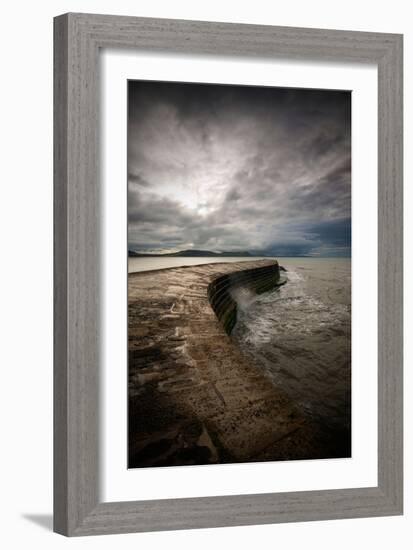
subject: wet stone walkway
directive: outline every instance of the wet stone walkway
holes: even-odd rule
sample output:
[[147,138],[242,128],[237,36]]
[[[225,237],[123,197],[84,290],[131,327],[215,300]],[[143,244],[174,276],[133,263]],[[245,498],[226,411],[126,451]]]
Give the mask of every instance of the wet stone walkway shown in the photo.
[[235,340],[227,332],[211,306],[208,290],[216,278],[250,269],[258,282],[275,262],[268,259],[248,262],[208,264],[128,274],[128,382],[129,468],[257,461],[326,457],[326,452],[317,425],[310,422],[282,389],[275,385],[253,358],[242,352]]

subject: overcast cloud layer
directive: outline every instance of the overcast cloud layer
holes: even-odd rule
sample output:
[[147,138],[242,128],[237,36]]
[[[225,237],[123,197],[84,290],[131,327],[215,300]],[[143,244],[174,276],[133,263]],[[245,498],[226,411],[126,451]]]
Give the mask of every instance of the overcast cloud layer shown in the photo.
[[129,81],[128,162],[128,232],[129,248],[138,251],[173,251],[191,248],[215,251],[247,251],[281,256],[296,255],[350,256],[351,226],[351,92]]

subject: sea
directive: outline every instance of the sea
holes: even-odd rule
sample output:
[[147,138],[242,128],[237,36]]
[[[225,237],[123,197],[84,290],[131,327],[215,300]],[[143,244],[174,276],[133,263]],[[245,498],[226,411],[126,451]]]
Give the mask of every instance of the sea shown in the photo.
[[[279,264],[287,270],[283,274],[288,281],[277,290],[243,300],[238,298],[237,322],[230,336],[277,387],[281,387],[310,418],[332,430],[349,433],[351,425],[351,260],[347,258],[288,258],[278,257]],[[128,258],[128,272],[144,271],[189,265],[196,265],[208,263],[249,261],[260,259],[255,257],[183,258],[176,257],[148,258]]]
[[276,386],[281,387],[312,420],[338,433],[349,434],[351,429],[351,260],[347,258],[278,258],[279,262],[286,270],[287,283],[278,290],[260,295],[244,305],[240,301],[237,314],[237,321],[232,336],[246,355],[250,355]]

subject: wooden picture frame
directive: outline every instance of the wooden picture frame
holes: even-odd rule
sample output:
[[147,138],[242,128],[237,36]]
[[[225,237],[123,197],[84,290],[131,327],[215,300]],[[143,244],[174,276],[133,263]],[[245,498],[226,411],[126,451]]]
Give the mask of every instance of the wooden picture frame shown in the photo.
[[[402,392],[402,35],[391,34],[295,28],[82,14],[66,14],[55,18],[54,95],[54,217],[54,293],[54,531],[69,536],[258,524],[401,514],[403,505]],[[105,47],[215,54],[231,56],[278,57],[377,64],[378,70],[378,436],[378,487],[297,492],[108,503],[99,501],[99,240],[99,50]]]

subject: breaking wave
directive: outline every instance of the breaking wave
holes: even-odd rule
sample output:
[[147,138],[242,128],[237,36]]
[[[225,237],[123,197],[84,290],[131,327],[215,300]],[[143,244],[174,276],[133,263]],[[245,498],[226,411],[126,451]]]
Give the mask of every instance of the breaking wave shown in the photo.
[[242,350],[254,358],[274,384],[282,388],[302,409],[306,414],[330,427],[349,430],[351,414],[351,289],[350,260],[331,260],[301,259],[298,263],[284,264],[287,269],[287,284],[274,291],[256,297],[246,296],[236,297],[238,304],[237,323],[232,333]]

